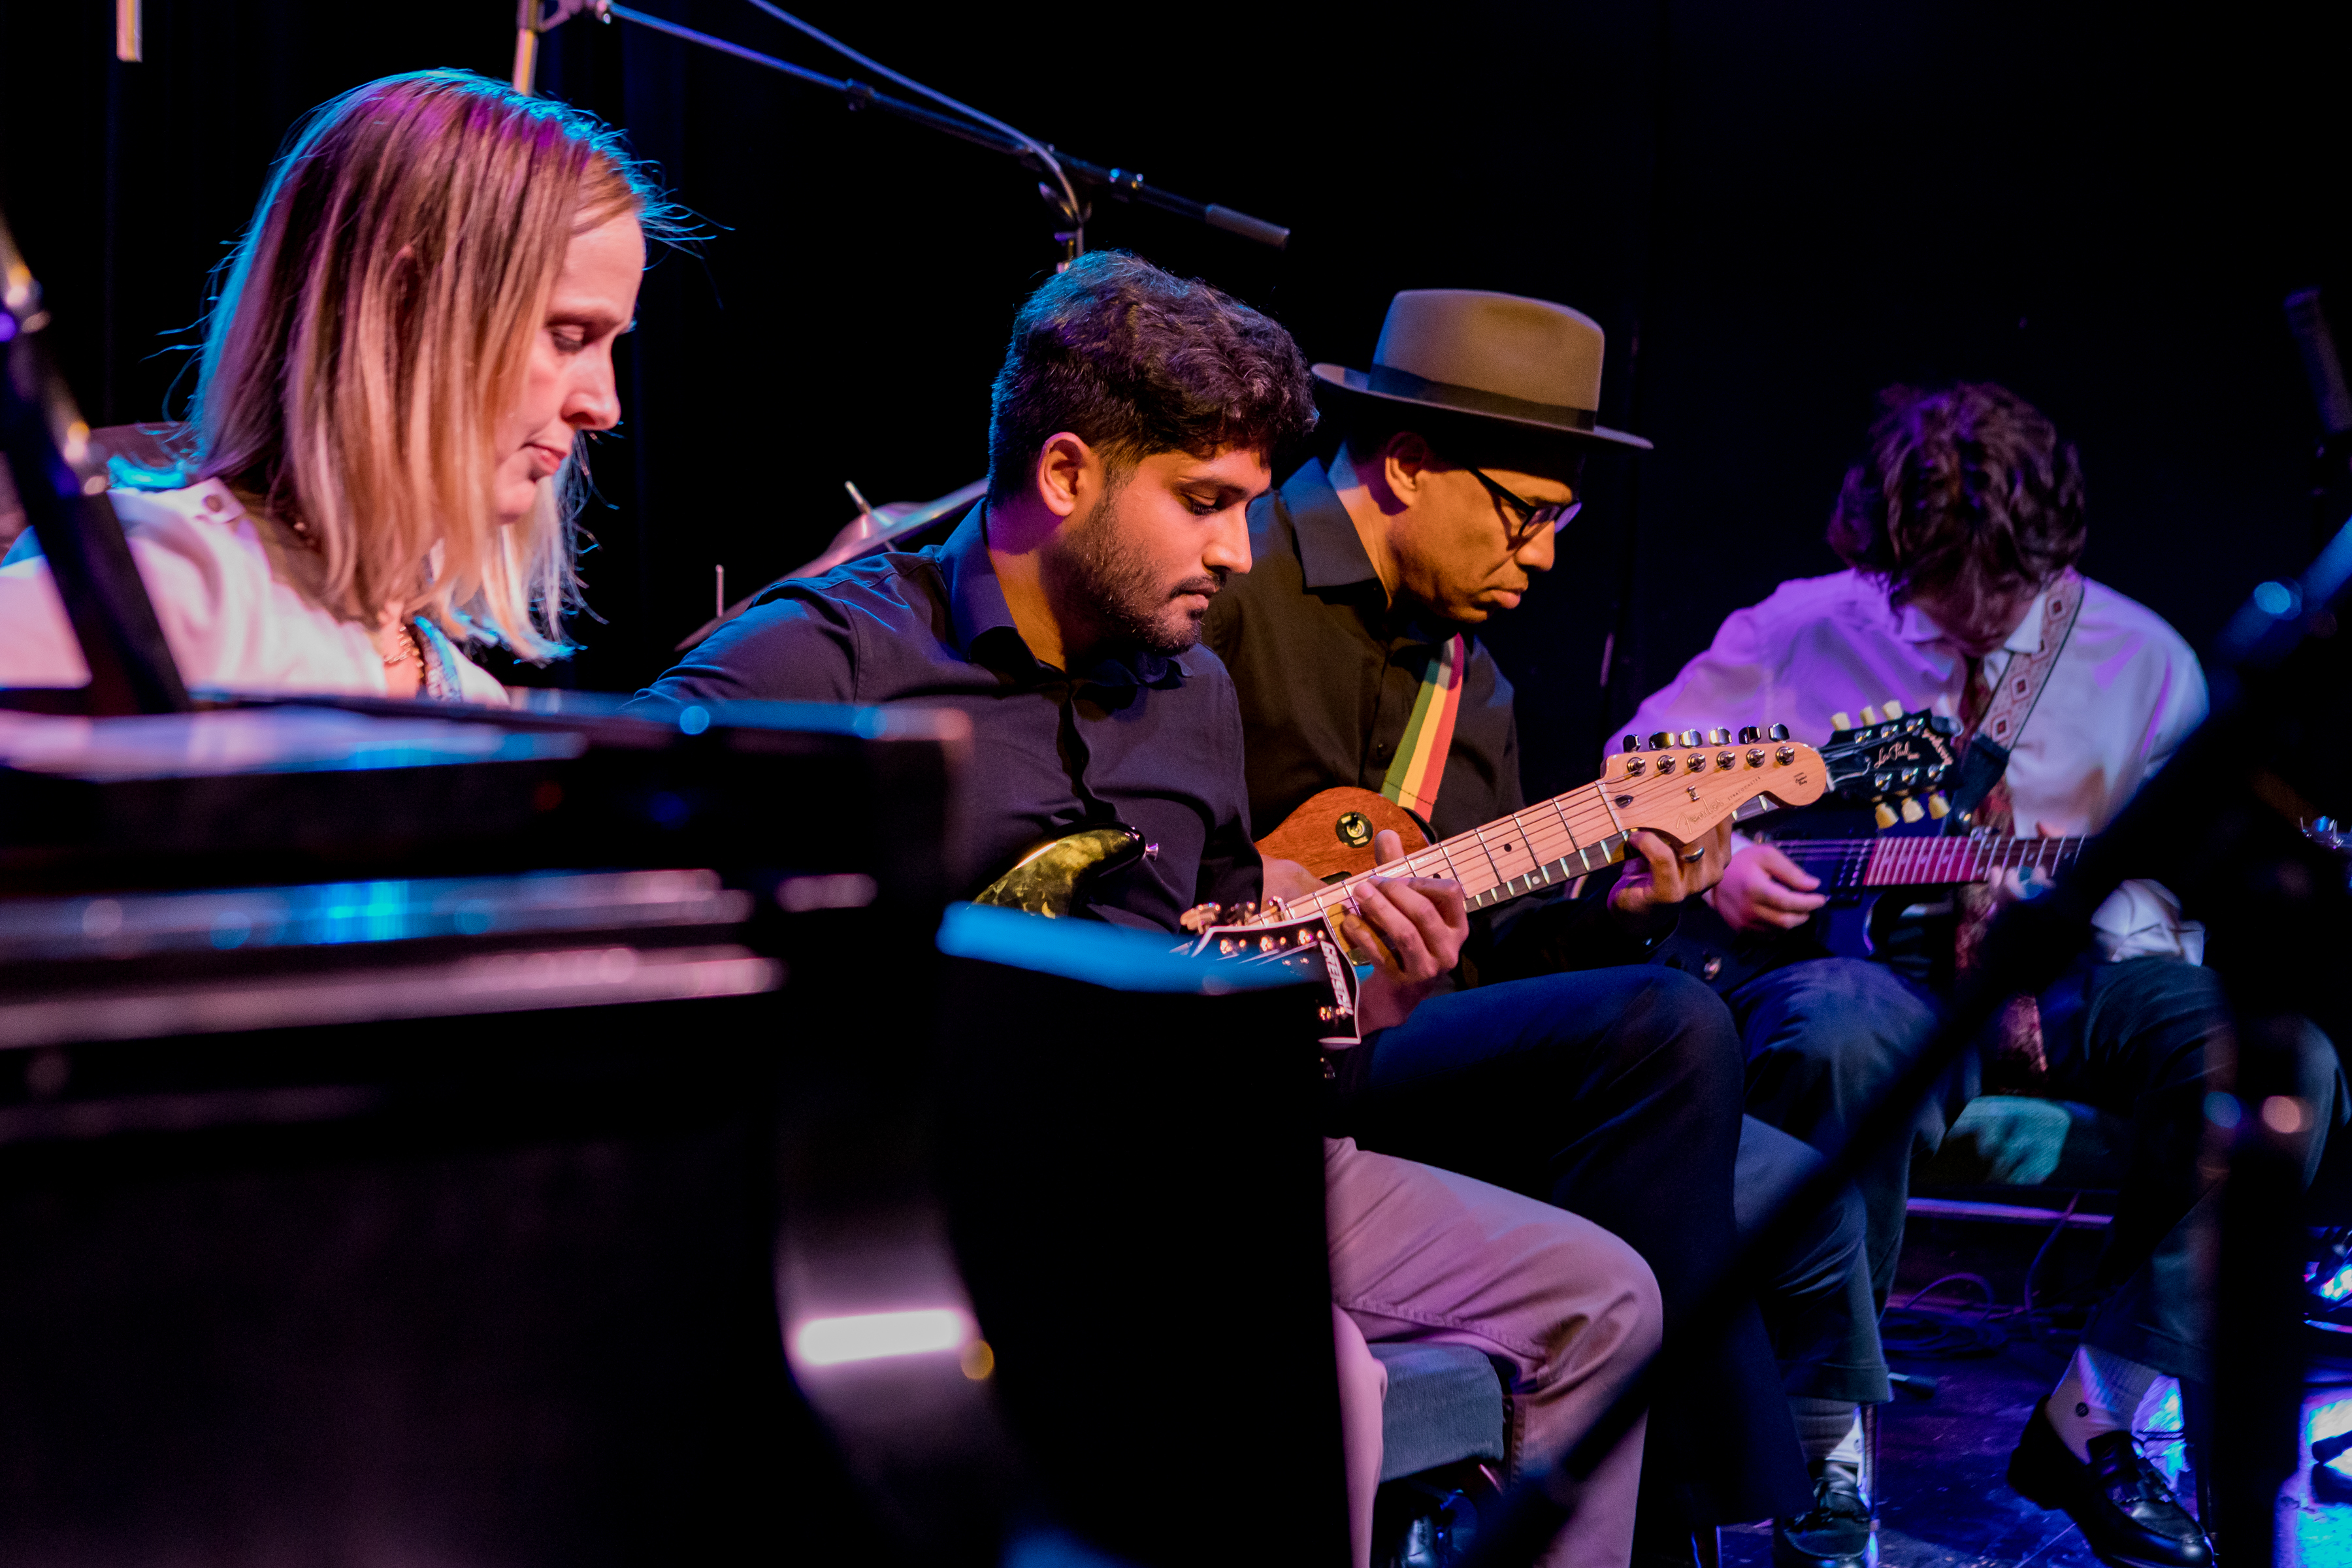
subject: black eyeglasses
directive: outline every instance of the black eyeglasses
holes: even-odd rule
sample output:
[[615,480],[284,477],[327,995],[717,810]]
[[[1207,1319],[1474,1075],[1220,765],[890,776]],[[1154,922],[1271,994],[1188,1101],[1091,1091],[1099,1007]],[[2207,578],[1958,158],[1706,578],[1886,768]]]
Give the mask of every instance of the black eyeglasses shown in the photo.
[[1506,489],[1475,466],[1467,468],[1491,494],[1500,508],[1508,508],[1521,515],[1519,521],[1512,523],[1508,511],[1504,514],[1513,549],[1521,547],[1541,529],[1548,526],[1556,533],[1579,513],[1582,503],[1580,500],[1544,503],[1532,502]]

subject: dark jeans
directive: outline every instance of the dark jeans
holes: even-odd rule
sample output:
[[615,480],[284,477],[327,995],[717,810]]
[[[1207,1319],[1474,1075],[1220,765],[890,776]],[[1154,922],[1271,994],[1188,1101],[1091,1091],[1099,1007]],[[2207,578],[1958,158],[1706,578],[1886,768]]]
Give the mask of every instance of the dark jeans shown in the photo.
[[[1758,1298],[1787,1394],[1861,1404],[1885,1403],[1892,1396],[1867,1264],[1865,1206],[1857,1190],[1848,1186],[1834,1205],[1818,1215]],[[1744,1118],[1736,1164],[1735,1218],[1743,1243],[1771,1209],[1823,1163],[1822,1156],[1793,1137],[1750,1116]]]
[[[1827,957],[1787,965],[1738,988],[1728,998],[1741,1032],[1747,1063],[1746,1104],[1752,1114],[1825,1152],[1841,1146],[1876,1096],[1927,1045],[1940,1019],[1932,995],[1877,963]],[[1869,1269],[1874,1299],[1882,1307],[1892,1283],[1901,1244],[1913,1153],[1933,1151],[1976,1087],[1972,1073],[1965,1070],[1923,1107],[1911,1140],[1882,1152],[1856,1182],[1866,1215]]]
[[[2040,997],[2050,1096],[2091,1105],[2130,1121],[2131,1136],[2097,1279],[2107,1293],[2084,1333],[2089,1342],[2175,1376],[2202,1379],[2209,1294],[2199,1278],[2212,1196],[2200,1169],[2207,1048],[2227,1025],[2219,982],[2209,970],[2174,959],[2147,958],[2079,967]],[[1834,958],[1795,963],[1749,983],[1732,995],[1747,1048],[1749,1110],[1825,1151],[1841,1143],[1864,1109],[1934,1033],[1937,1012],[1927,994],[1874,963]],[[1969,1058],[1923,1108],[1911,1138],[1874,1161],[1862,1183],[1876,1296],[1883,1304],[1899,1251],[1912,1154],[1935,1148],[1976,1087],[1976,1060]],[[2333,1046],[2315,1029],[2305,1029],[2299,1052],[2302,1092],[2318,1112],[2305,1172],[2315,1170],[2326,1134],[2345,1105]]]
[[1663,1380],[1653,1407],[1642,1482],[1643,1530],[1671,1531],[1675,1521],[1734,1521],[1803,1512],[1811,1496],[1762,1320],[1751,1306],[1720,1342],[1696,1348],[1677,1342],[1675,1322],[1736,1245],[1732,1192],[1741,1120],[1738,1038],[1719,999],[1693,979],[1659,966],[1564,973],[1433,997],[1402,1024],[1341,1055],[1339,1131],[1369,1149],[1458,1172],[1558,1205],[1604,1226],[1637,1249],[1657,1277],[1668,1319]]

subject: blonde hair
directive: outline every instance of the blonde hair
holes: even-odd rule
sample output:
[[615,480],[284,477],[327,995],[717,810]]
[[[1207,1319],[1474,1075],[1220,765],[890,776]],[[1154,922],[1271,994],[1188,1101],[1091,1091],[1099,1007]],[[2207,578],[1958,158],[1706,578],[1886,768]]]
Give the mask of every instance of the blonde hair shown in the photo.
[[351,91],[314,110],[275,168],[254,220],[233,254],[205,327],[191,431],[190,477],[218,478],[317,547],[321,570],[310,591],[330,612],[373,626],[385,610],[426,616],[457,637],[499,641],[519,658],[539,661],[570,651],[561,618],[578,600],[572,516],[586,484],[580,442],[524,520],[502,526],[494,505],[498,423],[520,396],[532,344],[572,237],[627,212],[656,228],[669,212],[612,131],[585,113],[467,72],[439,70],[389,77]]

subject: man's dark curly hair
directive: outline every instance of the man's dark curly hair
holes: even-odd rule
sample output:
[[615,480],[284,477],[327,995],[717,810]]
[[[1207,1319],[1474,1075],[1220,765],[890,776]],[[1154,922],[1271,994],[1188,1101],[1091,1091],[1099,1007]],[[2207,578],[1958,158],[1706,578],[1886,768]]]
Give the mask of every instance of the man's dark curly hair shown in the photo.
[[1885,412],[1871,428],[1868,456],[1846,474],[1826,535],[1831,547],[1850,565],[1886,581],[1892,604],[1970,578],[1990,586],[2040,584],[2077,562],[2084,546],[2084,488],[2078,455],[2044,416],[2023,399],[1998,384],[1964,383],[1938,392],[1891,386],[1879,396]]
[[1071,431],[1099,451],[1116,480],[1147,456],[1176,449],[1202,457],[1234,447],[1255,450],[1273,464],[1279,450],[1300,440],[1314,424],[1315,408],[1307,365],[1288,332],[1269,318],[1200,281],[1186,282],[1126,252],[1100,251],[1083,256],[1034,292],[1017,313],[1004,363],[992,388],[988,498],[1000,502],[1026,486],[1043,444],[1057,431]]

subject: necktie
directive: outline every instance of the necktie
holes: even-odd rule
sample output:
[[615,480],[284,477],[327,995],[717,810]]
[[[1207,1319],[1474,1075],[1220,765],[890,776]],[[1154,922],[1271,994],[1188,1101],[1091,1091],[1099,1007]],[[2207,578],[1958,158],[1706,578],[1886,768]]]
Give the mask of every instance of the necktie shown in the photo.
[[[1994,1024],[1994,1058],[1988,1065],[1988,1089],[2008,1085],[2030,1089],[2047,1077],[2047,1064],[2037,999],[2023,994],[2011,997]],[[2007,894],[2003,883],[1990,882],[1963,885],[1956,893],[1955,964],[1958,973],[1966,975],[1979,962],[1985,935]],[[1966,658],[1967,679],[1959,710],[1966,731],[1970,735],[1991,704],[1993,694],[1980,658]],[[1994,784],[1971,816],[1974,827],[1987,832],[2011,833],[2015,830],[2013,805],[2005,778]]]

